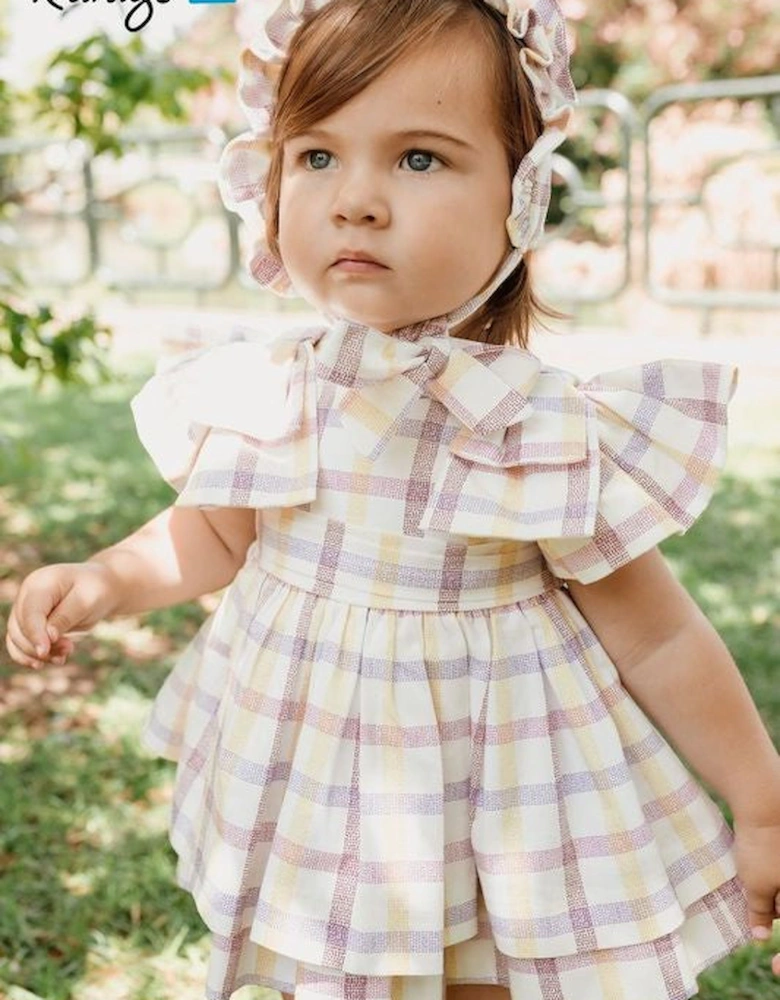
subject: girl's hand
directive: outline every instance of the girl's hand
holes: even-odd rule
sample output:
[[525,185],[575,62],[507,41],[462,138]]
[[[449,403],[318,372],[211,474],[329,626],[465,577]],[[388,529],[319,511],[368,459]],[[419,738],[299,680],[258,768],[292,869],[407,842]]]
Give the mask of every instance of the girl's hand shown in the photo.
[[118,603],[117,585],[114,577],[106,566],[96,562],[56,564],[36,570],[24,580],[10,614],[5,644],[13,661],[36,670],[46,663],[64,664],[75,646],[68,634],[89,629],[113,612]]
[[[750,923],[756,941],[767,941],[771,934],[773,920],[780,916],[780,817],[775,825],[754,825],[749,822],[742,822],[735,817],[735,843],[734,847],[738,873],[747,893]],[[780,977],[780,954],[776,954],[772,961],[772,972]]]

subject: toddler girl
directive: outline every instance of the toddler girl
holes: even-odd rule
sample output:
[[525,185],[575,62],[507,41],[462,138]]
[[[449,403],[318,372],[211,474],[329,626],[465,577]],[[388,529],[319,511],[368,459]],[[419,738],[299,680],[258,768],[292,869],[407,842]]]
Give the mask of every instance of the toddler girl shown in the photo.
[[[156,700],[146,738],[153,749],[178,761],[172,829],[179,874],[214,936],[207,996],[224,1000],[245,983],[265,984],[300,999],[439,1000],[447,993],[529,1000],[682,1000],[694,994],[699,971],[772,925],[780,882],[780,765],[730,655],[653,547],[667,535],[688,528],[707,503],[724,456],[725,414],[735,372],[714,364],[665,361],[605,374],[586,383],[542,364],[525,347],[537,311],[525,259],[541,231],[549,197],[550,155],[562,140],[573,99],[561,12],[546,0],[287,0],[269,18],[264,39],[244,55],[241,95],[253,129],[226,148],[221,183],[227,203],[267,229],[251,255],[251,272],[262,286],[300,293],[326,316],[322,324],[268,340],[254,333],[185,357],[150,380],[133,403],[141,439],[179,495],[175,504],[123,541],[81,563],[39,569],[23,583],[8,626],[8,649],[21,665],[63,662],[73,647],[67,634],[106,617],[169,605],[226,586],[220,605],[178,661]],[[735,831],[673,751],[661,730],[734,812]]]

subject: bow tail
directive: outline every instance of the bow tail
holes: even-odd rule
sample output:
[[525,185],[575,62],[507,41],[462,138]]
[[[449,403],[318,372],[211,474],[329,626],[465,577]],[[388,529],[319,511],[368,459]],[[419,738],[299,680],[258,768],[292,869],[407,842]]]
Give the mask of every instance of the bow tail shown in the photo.
[[594,420],[586,427],[587,443],[580,457],[562,455],[551,460],[549,456],[510,465],[487,464],[453,453],[449,455],[435,478],[418,528],[425,531],[474,537],[531,541],[545,537],[587,537],[594,531],[600,482],[599,455]]
[[343,425],[348,432],[357,450],[370,459],[376,459],[397,431],[411,408],[422,392],[421,386],[406,378],[398,378],[349,389],[338,407]]

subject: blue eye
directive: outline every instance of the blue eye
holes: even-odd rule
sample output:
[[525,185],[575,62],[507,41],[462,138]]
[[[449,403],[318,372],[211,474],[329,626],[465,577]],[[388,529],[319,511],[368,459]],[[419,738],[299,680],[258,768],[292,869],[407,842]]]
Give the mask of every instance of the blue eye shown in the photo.
[[402,162],[405,161],[413,172],[428,172],[435,162],[439,162],[437,158],[431,153],[421,150],[411,150],[405,154]]
[[329,166],[331,158],[331,154],[323,150],[312,150],[304,153],[304,159],[307,166],[313,170],[322,170]]

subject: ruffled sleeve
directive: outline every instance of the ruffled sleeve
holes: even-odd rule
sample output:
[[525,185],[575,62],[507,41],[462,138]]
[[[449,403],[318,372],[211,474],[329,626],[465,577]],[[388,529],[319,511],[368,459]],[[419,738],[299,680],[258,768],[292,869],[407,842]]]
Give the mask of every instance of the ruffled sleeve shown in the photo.
[[662,360],[610,372],[583,382],[571,373],[544,366],[529,351],[511,346],[486,345],[451,337],[424,337],[411,344],[378,335],[351,344],[351,352],[361,357],[360,377],[340,401],[339,421],[363,455],[376,460],[423,394],[449,412],[447,450],[437,461],[429,481],[415,485],[425,502],[416,526],[420,533],[476,539],[503,539],[537,542],[555,575],[588,583],[607,575],[674,533],[685,532],[706,507],[725,459],[727,406],[736,385],[735,367],[684,360]]
[[673,534],[685,532],[708,505],[726,455],[726,410],[737,383],[735,367],[691,361],[661,361],[602,374],[579,386],[596,429],[598,444],[598,494],[592,532],[584,537],[549,537],[538,543],[554,575],[587,583],[603,578]]
[[196,351],[162,365],[132,401],[131,405],[139,437],[163,477],[178,491],[177,505],[204,507],[251,507],[292,506],[312,502],[316,494],[318,463],[317,403],[313,342],[317,335],[303,333],[265,341],[240,341]]

